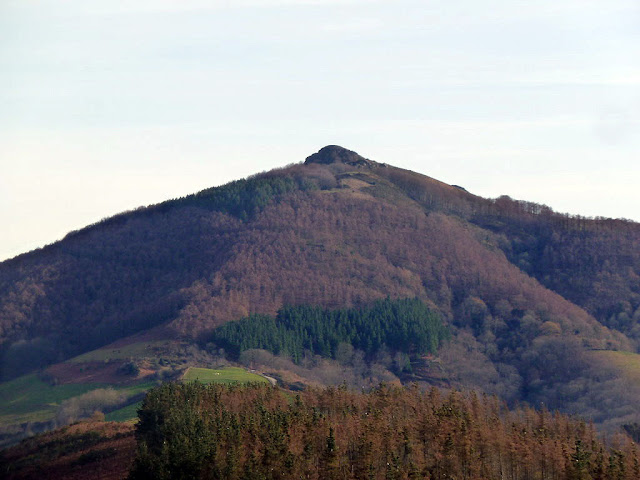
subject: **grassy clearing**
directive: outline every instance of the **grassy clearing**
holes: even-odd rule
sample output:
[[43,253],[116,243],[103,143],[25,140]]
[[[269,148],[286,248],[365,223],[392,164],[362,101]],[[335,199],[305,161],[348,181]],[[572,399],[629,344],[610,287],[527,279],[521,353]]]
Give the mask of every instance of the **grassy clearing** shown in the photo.
[[126,392],[128,396],[130,396],[148,391],[150,389],[159,384],[155,381],[146,381],[148,382],[143,382],[131,385],[125,386],[113,386],[114,389],[119,391]]
[[198,368],[190,367],[185,373],[182,379],[184,381],[198,381],[202,383],[238,383],[255,382],[268,383],[268,380],[261,376],[247,371],[241,368],[233,367],[229,367],[217,370],[204,368]]
[[105,420],[107,421],[124,422],[136,419],[137,417],[137,410],[141,408],[142,404],[142,401],[140,401],[109,413],[105,415]]
[[56,415],[59,406],[64,401],[96,389],[111,387],[130,396],[142,393],[155,386],[156,382],[146,382],[125,386],[112,385],[100,383],[66,384],[52,386],[39,379],[34,373],[0,384],[0,426],[14,425],[29,422],[42,422],[52,420]]
[[631,381],[640,383],[640,354],[630,352],[616,351],[592,351],[591,354],[600,361],[605,364],[611,365],[620,369],[623,374]]
[[98,388],[106,388],[106,384],[69,384],[52,386],[39,379],[34,373],[0,384],[0,425],[6,425],[19,423],[51,420],[55,416],[56,410],[62,401],[85,393]]
[[[145,392],[157,385],[156,381],[148,381],[124,386],[105,383],[87,383],[52,385],[42,381],[35,373],[0,384],[0,427],[23,424],[29,422],[45,422],[54,419],[62,402],[96,389],[106,388],[110,387],[126,393],[128,398]],[[183,377],[183,381],[193,381],[197,380],[203,383],[223,383],[268,382],[265,378],[242,369],[232,367],[217,370],[202,368],[189,368]],[[106,419],[110,421],[128,421],[136,418],[140,402],[138,402],[106,414]]]

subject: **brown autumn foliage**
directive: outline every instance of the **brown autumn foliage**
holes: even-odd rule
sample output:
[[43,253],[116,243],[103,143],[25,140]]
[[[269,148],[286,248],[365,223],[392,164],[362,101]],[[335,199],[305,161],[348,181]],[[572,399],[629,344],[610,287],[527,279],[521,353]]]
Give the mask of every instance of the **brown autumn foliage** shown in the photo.
[[591,424],[554,412],[524,408],[509,410],[499,398],[474,393],[382,386],[367,393],[356,393],[343,388],[313,389],[293,394],[276,388],[261,386],[186,385],[168,384],[151,393],[143,407],[135,439],[132,425],[97,422],[83,422],[31,438],[2,452],[0,462],[3,478],[15,480],[56,478],[81,479],[125,479],[133,466],[130,478],[244,478],[376,479],[439,478],[527,480],[582,479],[618,480],[637,479],[640,474],[637,447],[623,434],[603,440]]
[[126,478],[135,458],[135,441],[133,425],[124,423],[102,422],[98,420],[78,423],[25,440],[19,444],[0,452],[0,476],[7,480],[120,480]]
[[380,387],[368,393],[354,393],[342,388],[314,389],[298,393],[295,397],[270,386],[175,385],[167,384],[149,393],[140,411],[140,421],[136,427],[137,457],[129,479],[163,478],[286,479],[440,479],[568,480],[573,479],[637,479],[640,475],[637,447],[627,437],[618,436],[605,443],[597,435],[593,426],[560,414],[524,408],[510,411],[495,397],[452,391],[446,394],[435,388],[423,393],[417,388]]
[[[473,387],[504,395],[510,401],[524,400],[591,415],[601,422],[613,416],[626,421],[639,414],[637,392],[615,383],[610,371],[580,354],[586,349],[637,349],[640,332],[640,226],[632,222],[556,215],[549,207],[503,198],[488,200],[419,174],[370,161],[296,165],[180,199],[126,213],[67,236],[60,242],[0,264],[0,360],[4,379],[23,373],[162,324],[188,339],[203,338],[219,324],[255,313],[274,313],[285,304],[310,304],[333,308],[363,305],[381,298],[417,297],[438,310],[454,331],[454,340],[442,353],[443,374],[451,384]],[[605,403],[600,394],[605,384],[613,387],[612,400]]]

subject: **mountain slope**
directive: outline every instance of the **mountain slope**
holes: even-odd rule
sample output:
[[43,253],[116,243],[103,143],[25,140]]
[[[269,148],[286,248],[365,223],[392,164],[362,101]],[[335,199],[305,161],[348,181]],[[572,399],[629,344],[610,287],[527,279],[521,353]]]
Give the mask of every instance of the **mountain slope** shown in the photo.
[[[206,341],[214,327],[253,313],[274,314],[282,305],[309,304],[332,308],[366,305],[377,299],[417,297],[440,313],[454,331],[454,342],[441,354],[450,382],[504,394],[510,400],[544,401],[554,407],[586,411],[603,421],[609,415],[594,393],[613,377],[608,368],[582,353],[589,349],[635,350],[640,302],[640,227],[632,222],[586,219],[556,214],[547,207],[504,198],[488,200],[422,175],[372,161],[332,145],[309,157],[306,162],[144,209],[122,214],[70,235],[58,243],[0,264],[0,336],[4,378],[67,358],[134,333],[164,324],[182,337]],[[636,394],[629,388],[620,405],[632,404]],[[475,358],[474,365],[465,365],[465,358]]]

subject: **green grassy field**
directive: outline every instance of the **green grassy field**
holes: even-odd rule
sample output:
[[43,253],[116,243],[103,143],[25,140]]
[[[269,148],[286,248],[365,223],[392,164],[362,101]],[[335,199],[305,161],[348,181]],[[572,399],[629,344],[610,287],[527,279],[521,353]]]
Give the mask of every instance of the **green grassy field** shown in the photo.
[[261,376],[253,373],[247,372],[244,368],[230,367],[218,370],[203,368],[198,368],[190,367],[185,373],[182,379],[184,381],[198,381],[202,383],[236,383],[255,382],[268,383],[268,380]]
[[[125,392],[130,397],[147,391],[156,385],[156,381],[145,381],[124,386],[105,383],[88,383],[51,385],[43,381],[35,374],[31,374],[0,384],[0,427],[23,424],[29,422],[46,422],[54,419],[61,404],[65,401],[93,390],[111,387],[118,391]],[[182,381],[199,381],[203,383],[235,383],[256,382],[269,383],[264,377],[248,372],[241,368],[230,367],[216,370],[204,368],[189,368],[183,376]],[[108,413],[104,418],[109,421],[128,421],[136,418],[140,401]],[[135,344],[130,347],[139,348]],[[96,360],[95,356],[90,360]],[[96,351],[90,354],[95,355]]]
[[66,384],[52,386],[39,379],[34,373],[0,384],[0,426],[12,425],[30,422],[40,422],[52,420],[55,416],[60,405],[64,401],[96,389],[111,387],[119,391],[125,392],[129,397],[146,391],[154,386],[156,382],[146,382],[125,386],[112,385],[100,383]]
[[133,420],[137,418],[137,410],[142,406],[142,401],[140,401],[109,413],[105,415],[105,420],[107,421],[124,422]]
[[5,425],[28,422],[36,422],[50,420],[55,416],[56,410],[62,401],[98,388],[106,388],[106,384],[72,384],[51,386],[38,378],[34,373],[0,384],[0,425]]
[[617,367],[628,380],[640,383],[640,354],[630,352],[618,351],[592,351],[591,354],[601,361],[610,365]]

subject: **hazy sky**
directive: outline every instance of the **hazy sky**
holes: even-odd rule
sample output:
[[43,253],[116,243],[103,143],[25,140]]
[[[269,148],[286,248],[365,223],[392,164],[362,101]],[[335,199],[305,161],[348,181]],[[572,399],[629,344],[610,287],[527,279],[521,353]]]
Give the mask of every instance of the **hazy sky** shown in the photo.
[[640,219],[640,4],[637,0],[539,0],[534,2],[462,0],[379,1],[317,0],[149,1],[123,0],[0,0],[0,261],[62,238],[67,232],[116,213],[180,196],[268,169],[300,161],[326,144],[340,144],[369,158],[417,171],[490,198],[503,194],[547,204],[558,212]]

